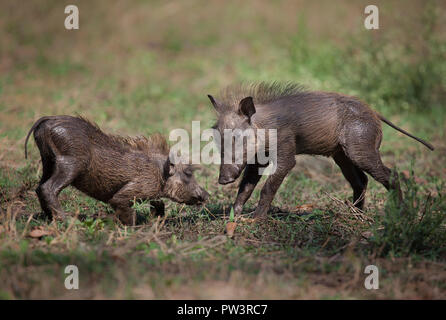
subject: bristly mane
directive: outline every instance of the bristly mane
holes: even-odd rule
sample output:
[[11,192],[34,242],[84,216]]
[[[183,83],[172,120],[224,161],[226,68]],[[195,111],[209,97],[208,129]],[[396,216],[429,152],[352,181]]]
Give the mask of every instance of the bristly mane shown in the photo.
[[223,107],[230,108],[238,108],[239,102],[244,98],[249,96],[253,97],[254,103],[260,104],[264,104],[272,102],[285,97],[297,96],[308,92],[303,86],[292,82],[259,82],[257,83],[246,83],[230,86],[222,90],[219,96],[219,103],[221,103]]
[[113,139],[131,147],[132,148],[143,152],[149,155],[154,154],[160,154],[168,156],[170,150],[167,141],[160,133],[156,133],[149,136],[148,138],[144,136],[128,137],[109,135],[108,136]]
[[159,154],[167,156],[169,155],[170,148],[165,138],[159,133],[155,133],[149,136],[148,138],[144,136],[128,137],[130,136],[122,136],[111,134],[104,133],[99,127],[96,123],[90,121],[82,116],[78,116],[78,118],[92,126],[99,133],[104,135],[110,139],[112,143],[116,143],[118,145],[132,149],[141,151],[149,155],[152,154]]

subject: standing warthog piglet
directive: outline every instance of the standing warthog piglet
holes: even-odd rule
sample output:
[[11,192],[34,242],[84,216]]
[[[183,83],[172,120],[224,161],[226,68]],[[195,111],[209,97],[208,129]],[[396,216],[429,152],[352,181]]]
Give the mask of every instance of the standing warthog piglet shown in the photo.
[[169,148],[165,139],[158,133],[147,138],[143,137],[130,138],[106,134],[100,130],[98,126],[80,117],[62,116],[49,116],[41,118],[34,123],[25,140],[25,157],[27,157],[27,142],[30,135],[34,131],[34,137],[42,158],[43,174],[36,190],[43,212],[51,217],[57,216],[62,217],[67,215],[63,212],[57,197],[60,191],[71,184],[81,191],[94,198],[110,204],[116,212],[119,219],[125,224],[135,224],[136,215],[131,206],[134,199],[151,200],[150,204],[155,208],[157,214],[162,214],[164,210],[164,203],[159,198],[165,197],[177,202],[189,204],[198,204],[206,201],[209,195],[205,190],[198,185],[193,175],[193,166],[171,162],[169,158]]
[[259,129],[275,129],[277,133],[277,148],[276,171],[268,177],[261,192],[259,203],[254,213],[255,218],[265,216],[276,193],[286,175],[295,165],[295,155],[300,154],[322,155],[332,157],[353,189],[353,200],[356,207],[362,209],[364,205],[364,197],[368,181],[366,172],[386,187],[397,191],[401,200],[401,193],[397,173],[392,171],[382,163],[379,151],[382,138],[381,121],[410,137],[420,142],[433,151],[433,146],[396,126],[355,97],[327,92],[312,92],[304,90],[297,84],[259,83],[226,88],[218,99],[208,96],[218,114],[216,128],[222,138],[219,183],[226,184],[234,182],[244,169],[244,173],[234,205],[234,214],[239,214],[261,177],[258,169],[263,165],[257,162],[258,154],[254,156],[255,161],[247,162],[247,141],[243,145],[243,163],[224,163],[225,148],[224,131],[228,129],[251,130],[257,133]]

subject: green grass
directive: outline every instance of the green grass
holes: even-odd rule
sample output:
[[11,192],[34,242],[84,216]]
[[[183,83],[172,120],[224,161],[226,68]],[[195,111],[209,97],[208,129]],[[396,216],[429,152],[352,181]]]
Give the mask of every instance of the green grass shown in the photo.
[[413,254],[419,254],[433,258],[444,255],[446,249],[443,244],[446,243],[446,235],[444,226],[446,221],[446,202],[442,193],[444,189],[444,182],[437,181],[436,186],[436,190],[431,191],[426,194],[426,190],[415,181],[412,170],[411,177],[405,182],[404,189],[404,198],[401,204],[395,192],[390,192],[389,197],[384,210],[384,214],[377,217],[374,233],[371,243],[379,250],[381,254],[387,255],[406,256]]
[[[47,1],[20,6],[2,1],[0,8],[0,298],[10,299],[37,298],[210,298],[327,299],[398,298],[419,299],[446,298],[445,217],[445,112],[446,72],[444,26],[445,12],[438,1],[404,3],[379,1],[382,25],[379,31],[363,30],[364,3],[344,1],[312,5],[310,1],[258,1],[249,3],[230,1],[210,3],[200,0],[195,2],[129,1],[112,7],[102,2],[79,2],[81,29],[71,32],[63,29],[63,3]],[[433,143],[436,149],[433,153],[384,124],[381,152],[386,165],[411,174],[404,185],[405,197],[404,213],[380,184],[369,178],[365,212],[360,213],[351,208],[352,191],[333,161],[321,157],[299,156],[295,167],[283,183],[273,203],[275,207],[265,221],[257,223],[231,216],[231,207],[237,192],[237,185],[218,186],[218,165],[206,165],[196,173],[197,179],[212,195],[204,207],[189,207],[166,200],[166,215],[158,218],[151,213],[149,202],[134,202],[141,222],[137,227],[125,227],[117,222],[110,206],[90,198],[70,186],[59,195],[63,208],[78,218],[53,223],[40,215],[40,205],[34,192],[41,175],[40,157],[34,142],[30,139],[28,161],[23,156],[24,137],[34,121],[41,116],[55,114],[81,114],[96,122],[106,131],[125,135],[150,134],[158,131],[166,135],[174,128],[191,129],[191,120],[200,120],[202,130],[211,127],[216,117],[206,96],[235,81],[297,81],[311,89],[334,91],[357,96],[398,125]],[[381,277],[379,291],[369,291],[364,288],[364,267],[370,264],[378,265]],[[75,292],[64,289],[64,267],[69,264],[78,265],[80,273],[80,289]],[[256,208],[264,178],[243,210],[248,214]],[[226,223],[232,219],[238,224],[234,237],[229,239],[224,233]],[[39,227],[50,234],[38,239],[29,237],[29,231]],[[311,209],[301,213],[298,207],[310,204]]]

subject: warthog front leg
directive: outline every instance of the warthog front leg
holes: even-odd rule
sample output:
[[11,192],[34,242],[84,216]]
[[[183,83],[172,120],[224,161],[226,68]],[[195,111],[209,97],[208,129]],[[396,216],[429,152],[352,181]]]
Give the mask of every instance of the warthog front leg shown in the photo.
[[260,166],[253,164],[248,164],[244,171],[243,177],[240,184],[236,200],[233,207],[234,209],[234,214],[237,215],[241,213],[243,209],[243,207],[246,202],[250,197],[253,191],[260,180],[261,176],[258,172]]
[[[113,207],[116,212],[116,214],[122,223],[128,225],[136,225],[136,211],[131,208],[132,201],[136,199],[151,199],[156,198],[157,193],[153,189],[147,187],[146,181],[140,179],[136,179],[128,183],[119,190],[108,202]],[[164,203],[160,200],[153,200],[149,202],[155,208],[155,214],[162,214],[164,211]],[[152,192],[147,192],[149,190]]]
[[293,153],[288,156],[282,155],[278,160],[277,165],[276,172],[269,176],[264,185],[261,191],[260,198],[258,205],[254,213],[254,218],[261,218],[265,217],[270,207],[272,201],[276,193],[283,181],[286,176],[296,163]]
[[108,201],[115,211],[116,215],[122,223],[126,225],[130,225],[134,226],[136,223],[136,214],[135,210],[131,208],[132,201],[135,196],[135,188],[136,184],[131,182],[127,184],[123,187]]
[[136,225],[136,214],[135,210],[129,207],[116,207],[115,210],[116,215],[121,222],[125,225],[134,226]]

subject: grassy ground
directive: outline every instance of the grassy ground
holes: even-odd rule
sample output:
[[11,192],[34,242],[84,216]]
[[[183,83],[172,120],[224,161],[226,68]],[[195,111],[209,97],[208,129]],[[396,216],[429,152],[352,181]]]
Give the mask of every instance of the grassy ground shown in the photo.
[[[277,1],[211,2],[201,0],[184,2],[147,1],[126,1],[111,5],[106,1],[79,1],[80,30],[68,31],[63,28],[63,4],[58,1],[27,1],[26,6],[15,1],[2,1],[0,8],[0,298],[221,298],[322,299],[355,298],[446,298],[445,201],[446,156],[444,103],[446,83],[444,3],[440,1],[377,1],[380,12],[380,30],[366,31],[363,27],[365,1],[319,1]],[[69,187],[60,194],[64,209],[79,218],[57,223],[38,218],[40,208],[34,191],[41,174],[40,156],[31,140],[29,160],[23,157],[24,138],[32,123],[41,116],[56,114],[81,114],[96,122],[106,131],[123,134],[148,134],[158,131],[167,134],[174,128],[190,129],[191,120],[200,120],[202,128],[209,128],[216,118],[206,96],[233,82],[257,80],[297,81],[312,89],[336,91],[359,96],[391,120],[415,134],[432,142],[436,147],[434,153],[385,125],[382,151],[384,162],[391,167],[397,166],[409,179],[406,189],[406,214],[403,219],[384,188],[370,179],[365,212],[355,212],[351,207],[351,190],[332,160],[303,156],[281,187],[273,203],[277,208],[265,222],[254,224],[239,218],[234,238],[230,239],[224,233],[230,206],[235,197],[237,185],[221,186],[217,184],[218,166],[205,166],[197,174],[199,182],[212,194],[205,207],[187,207],[167,201],[167,216],[160,218],[152,217],[141,207],[140,214],[146,216],[146,222],[133,228],[125,227],[114,221],[111,209]],[[69,291],[64,288],[64,268],[70,264],[78,265],[80,273],[80,289]],[[380,290],[366,290],[364,268],[371,264],[378,266],[380,273]],[[244,211],[253,210],[259,197],[258,187]],[[42,238],[30,238],[30,231],[35,229],[46,232]],[[298,210],[301,205],[309,205],[305,213]]]

